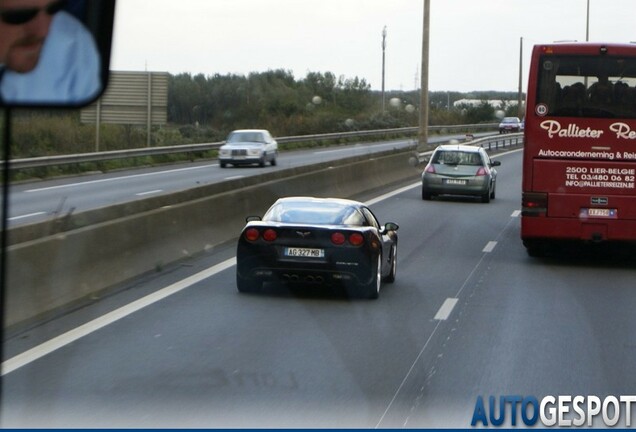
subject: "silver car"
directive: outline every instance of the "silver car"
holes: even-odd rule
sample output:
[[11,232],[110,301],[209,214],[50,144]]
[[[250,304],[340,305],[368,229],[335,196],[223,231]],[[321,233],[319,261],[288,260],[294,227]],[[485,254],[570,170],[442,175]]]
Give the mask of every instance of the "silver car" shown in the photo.
[[521,120],[517,117],[506,117],[502,119],[499,125],[499,134],[506,133],[510,133],[519,132],[523,130],[523,126]]
[[218,156],[220,167],[225,168],[227,164],[240,165],[257,164],[262,167],[269,163],[273,166],[277,164],[278,146],[276,141],[267,130],[257,129],[246,129],[242,130],[236,130],[230,133],[227,138],[225,144],[220,147]]
[[493,167],[501,165],[500,161],[492,161],[484,149],[480,147],[461,145],[441,145],[435,149],[422,175],[422,200],[428,200],[437,195],[463,195],[479,197],[485,204],[496,197],[496,183],[497,171]]

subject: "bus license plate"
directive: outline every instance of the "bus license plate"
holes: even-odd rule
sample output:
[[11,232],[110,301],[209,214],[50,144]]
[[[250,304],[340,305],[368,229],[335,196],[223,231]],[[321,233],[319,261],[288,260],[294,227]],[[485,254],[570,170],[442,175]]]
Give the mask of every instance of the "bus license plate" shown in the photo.
[[593,208],[588,209],[582,209],[582,216],[592,217],[605,218],[617,218],[617,209]]
[[445,184],[460,185],[466,185],[467,183],[467,181],[462,179],[445,179]]
[[324,258],[324,249],[302,248],[285,248],[285,256],[292,257],[299,257],[320,258]]

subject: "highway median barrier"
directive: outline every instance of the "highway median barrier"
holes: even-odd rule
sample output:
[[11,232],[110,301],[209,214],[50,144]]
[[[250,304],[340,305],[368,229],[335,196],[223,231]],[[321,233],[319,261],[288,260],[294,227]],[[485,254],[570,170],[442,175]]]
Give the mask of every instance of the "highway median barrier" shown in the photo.
[[198,187],[189,190],[83,212],[66,214],[41,223],[15,227],[9,230],[7,301],[5,323],[10,328],[21,328],[91,302],[96,298],[131,279],[204,252],[236,238],[240,232],[248,215],[261,215],[279,197],[294,195],[352,198],[360,194],[401,182],[419,180],[422,167],[409,164],[410,152],[402,150],[391,150],[385,152],[275,171]]

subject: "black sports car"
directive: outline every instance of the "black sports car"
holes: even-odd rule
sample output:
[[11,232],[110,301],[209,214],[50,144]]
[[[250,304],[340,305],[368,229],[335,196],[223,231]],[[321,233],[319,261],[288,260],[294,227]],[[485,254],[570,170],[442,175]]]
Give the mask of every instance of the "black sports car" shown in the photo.
[[296,284],[301,286],[322,285],[344,286],[353,295],[375,299],[379,296],[381,281],[393,282],[396,275],[397,259],[398,225],[392,222],[381,225],[370,209],[360,202],[342,199],[303,197],[288,197],[277,200],[262,217],[249,217],[238,241],[237,254],[237,287],[240,292],[258,291],[264,282],[270,281]]

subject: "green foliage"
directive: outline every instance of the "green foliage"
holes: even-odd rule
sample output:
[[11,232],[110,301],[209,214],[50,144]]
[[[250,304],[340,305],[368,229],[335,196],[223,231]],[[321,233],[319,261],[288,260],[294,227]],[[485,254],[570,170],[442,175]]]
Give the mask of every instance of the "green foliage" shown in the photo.
[[[382,110],[382,93],[373,90],[364,78],[339,76],[329,72],[308,72],[304,78],[296,80],[291,71],[278,69],[246,75],[211,75],[184,73],[170,76],[168,91],[168,125],[153,128],[150,134],[150,146],[165,146],[222,141],[231,130],[241,128],[267,128],[276,136],[292,136],[347,131],[411,127],[419,125],[419,91],[392,91],[385,94],[385,111]],[[99,132],[99,145],[97,145],[95,125],[81,124],[78,110],[42,111],[15,110],[12,123],[13,157],[23,158],[140,148],[148,146],[148,136],[144,126],[101,124]],[[485,102],[477,107],[454,108],[452,103],[463,98],[499,99],[516,100],[516,93],[486,92],[467,94],[456,92],[429,92],[429,125],[449,125],[479,123],[496,121],[493,108]],[[119,168],[128,162],[114,161],[96,166],[66,167],[65,171],[92,169],[110,170]],[[172,156],[129,162],[134,164],[174,162]],[[31,175],[46,176],[52,172],[45,170],[32,170]],[[505,106],[506,115],[516,115],[516,106]],[[201,157],[214,157],[214,152],[209,152]]]

